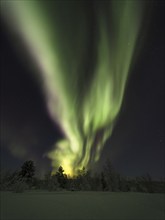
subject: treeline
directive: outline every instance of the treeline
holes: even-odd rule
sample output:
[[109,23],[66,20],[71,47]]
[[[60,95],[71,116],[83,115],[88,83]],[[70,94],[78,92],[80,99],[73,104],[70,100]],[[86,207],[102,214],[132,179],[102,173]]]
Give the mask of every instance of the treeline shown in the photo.
[[64,171],[62,166],[59,167],[56,173],[52,175],[51,172],[47,172],[44,177],[45,178],[40,179],[35,176],[36,167],[34,166],[34,162],[30,160],[25,162],[22,166],[20,171],[10,172],[6,172],[0,171],[0,190],[7,191],[22,192],[25,190],[39,190],[58,191],[62,190],[75,191],[99,191],[122,192],[136,192],[159,193],[165,193],[165,180],[159,181],[154,181],[149,174],[140,177],[132,178],[125,177],[116,172],[109,160],[104,165],[102,172],[98,173],[93,173],[90,171],[85,169],[84,167],[80,170],[78,170],[77,175],[73,177],[69,177]]

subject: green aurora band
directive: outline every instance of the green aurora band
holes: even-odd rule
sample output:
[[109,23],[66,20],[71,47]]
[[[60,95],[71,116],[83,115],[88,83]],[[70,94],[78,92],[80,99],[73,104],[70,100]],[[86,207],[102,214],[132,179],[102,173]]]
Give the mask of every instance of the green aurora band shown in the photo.
[[142,19],[142,9],[139,1],[96,1],[92,3],[81,1],[15,1],[2,1],[3,14],[10,28],[22,38],[26,45],[26,49],[36,65],[38,69],[35,73],[39,79],[42,79],[41,87],[44,92],[47,106],[51,117],[55,123],[58,123],[64,135],[64,139],[55,144],[52,149],[47,155],[52,161],[53,171],[61,164],[67,173],[72,175],[76,172],[75,168],[90,167],[99,160],[105,142],[112,132],[117,117],[120,111],[126,84],[131,65],[133,61],[135,49]]

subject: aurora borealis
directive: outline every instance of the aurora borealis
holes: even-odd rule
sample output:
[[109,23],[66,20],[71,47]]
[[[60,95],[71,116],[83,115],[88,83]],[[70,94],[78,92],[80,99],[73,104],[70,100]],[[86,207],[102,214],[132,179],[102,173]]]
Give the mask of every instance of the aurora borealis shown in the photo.
[[31,72],[37,79],[44,96],[48,112],[53,122],[58,124],[63,134],[64,138],[55,143],[52,149],[47,149],[47,155],[52,161],[52,165],[55,170],[57,166],[62,165],[67,173],[72,174],[76,172],[75,168],[90,167],[98,161],[106,141],[110,137],[124,101],[124,93],[126,88],[126,84],[135,60],[136,53],[136,49],[142,45],[138,45],[138,39],[143,21],[143,8],[142,1],[106,1],[102,3],[99,1],[87,4],[82,1],[75,3],[75,1],[57,1],[53,2],[35,1],[2,1],[3,14],[10,31],[17,35],[21,38],[24,45],[21,49],[22,53],[28,54],[27,65],[35,68]]
[[[58,123],[64,135],[64,139],[55,144],[54,149],[48,153],[48,157],[52,159],[52,166],[55,167],[62,163],[67,173],[71,174],[75,172],[74,168],[88,167],[98,160],[105,142],[112,132],[115,121],[119,113],[123,98],[126,83],[130,69],[134,56],[135,49],[142,17],[139,3],[127,1],[118,2],[114,1],[110,4],[102,4],[98,2],[90,8],[93,12],[92,18],[95,25],[95,30],[91,30],[88,15],[84,13],[84,4],[72,2],[62,3],[58,2],[53,5],[53,11],[50,10],[52,2],[45,8],[45,4],[40,4],[36,1],[12,1],[4,3],[4,7],[8,7],[9,14],[4,15],[9,18],[10,26],[21,36],[25,43],[28,52],[38,68],[38,77],[42,79],[42,88],[45,94],[46,102],[49,113],[54,121]],[[74,25],[74,33],[67,29],[67,25],[69,26]],[[90,77],[87,82],[82,80],[87,73]],[[112,17],[104,16],[110,10],[112,11]],[[77,3],[79,7],[77,11],[73,9]],[[66,17],[61,21],[61,15]],[[94,64],[91,63],[94,58],[96,60]],[[73,17],[79,18],[73,21]],[[110,28],[113,34],[109,33]]]

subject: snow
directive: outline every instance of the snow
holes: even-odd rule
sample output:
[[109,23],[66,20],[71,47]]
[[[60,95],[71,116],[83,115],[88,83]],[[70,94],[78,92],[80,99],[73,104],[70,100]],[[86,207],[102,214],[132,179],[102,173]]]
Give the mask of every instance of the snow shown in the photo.
[[13,220],[11,219],[20,220],[62,220],[68,219],[71,220],[112,220],[130,220],[165,220],[165,194],[157,194],[137,193],[129,192],[127,193],[115,192],[64,192],[28,191],[30,192],[19,193],[7,192],[1,192],[1,220]]

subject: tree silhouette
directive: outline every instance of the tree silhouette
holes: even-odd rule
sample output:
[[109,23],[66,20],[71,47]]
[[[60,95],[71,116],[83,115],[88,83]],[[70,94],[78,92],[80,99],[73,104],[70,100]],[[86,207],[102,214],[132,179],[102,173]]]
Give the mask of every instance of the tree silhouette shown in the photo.
[[60,188],[65,188],[67,181],[67,176],[68,175],[64,174],[64,170],[62,166],[61,165],[58,169],[58,172],[57,170],[55,177],[56,175]]
[[103,171],[104,175],[104,177],[106,184],[107,190],[112,191],[118,191],[119,185],[119,177],[118,173],[117,173],[112,165],[111,161],[108,159],[105,164],[104,167]]
[[104,174],[105,173],[101,172],[101,180],[102,190],[105,191],[107,190],[107,185]]
[[32,179],[35,174],[35,169],[34,162],[31,160],[27,161],[25,161],[21,168],[21,170],[19,174],[20,178],[25,181],[28,185],[32,183]]
[[153,180],[151,176],[148,174],[134,178],[123,176],[116,172],[111,163],[108,159],[103,167],[102,172],[97,173],[97,172],[93,173],[84,167],[78,170],[77,175],[71,177],[66,175],[62,166],[60,166],[55,174],[50,171],[45,174],[44,178],[34,177],[35,173],[35,169],[34,162],[31,160],[25,161],[21,168],[21,171],[14,171],[14,172],[2,170],[0,168],[0,190],[8,190],[16,192],[22,192],[27,189],[31,188],[32,189],[46,189],[50,191],[64,190],[62,189],[74,191],[78,190],[87,191],[101,191],[99,190],[107,191],[111,191],[118,192],[116,191],[126,192],[130,191],[135,192],[160,193],[164,193],[165,188],[164,187],[165,183],[164,179],[158,180]]

